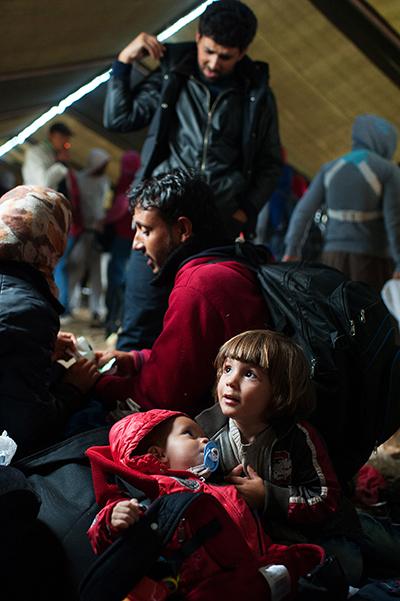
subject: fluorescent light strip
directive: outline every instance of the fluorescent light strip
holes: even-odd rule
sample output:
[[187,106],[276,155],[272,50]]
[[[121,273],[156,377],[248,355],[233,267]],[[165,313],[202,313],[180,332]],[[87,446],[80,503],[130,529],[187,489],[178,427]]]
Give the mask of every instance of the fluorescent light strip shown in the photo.
[[[98,76],[69,95],[65,98],[57,105],[52,107],[44,113],[19,133],[19,134],[0,146],[0,158],[17,146],[22,144],[39,129],[56,116],[62,114],[67,108],[98,87],[109,80],[111,73],[111,69]],[[159,34],[157,38],[161,43],[176,33],[201,15],[205,10],[214,0],[206,0],[196,8]]]

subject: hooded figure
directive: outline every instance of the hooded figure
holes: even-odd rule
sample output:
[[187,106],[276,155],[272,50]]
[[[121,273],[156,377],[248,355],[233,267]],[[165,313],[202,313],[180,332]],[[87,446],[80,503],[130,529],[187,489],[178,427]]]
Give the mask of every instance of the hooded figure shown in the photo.
[[68,260],[70,305],[72,310],[79,305],[80,284],[85,274],[89,273],[89,284],[91,291],[89,302],[93,326],[101,326],[100,311],[102,290],[101,273],[101,250],[98,241],[98,235],[102,231],[105,212],[105,203],[110,190],[110,180],[105,173],[106,168],[111,158],[109,154],[102,149],[94,148],[89,153],[86,168],[77,175],[80,198],[80,206],[83,230],[72,250]]
[[349,278],[366,282],[379,292],[387,279],[400,277],[400,168],[391,161],[397,145],[397,131],[389,121],[374,115],[359,115],[354,122],[352,132],[352,150],[348,153],[322,167],[293,213],[286,238],[286,254],[283,260],[295,260],[299,258],[316,210],[322,206],[326,207],[328,219],[322,257],[323,262],[344,272]]
[[[148,450],[154,440],[155,429],[166,422],[186,415],[180,412],[156,409],[143,413],[132,414],[117,422],[110,430],[110,446],[88,448],[87,454],[91,462],[96,501],[103,508],[98,514],[88,532],[91,543],[96,553],[102,553],[120,534],[111,524],[112,511],[116,504],[130,497],[115,484],[114,476],[141,490],[152,500],[162,495],[179,492],[205,493],[214,497],[225,510],[224,520],[229,519],[221,534],[227,560],[241,548],[240,556],[244,561],[232,573],[225,564],[227,596],[235,601],[243,598],[243,584],[247,591],[246,599],[274,599],[270,594],[271,582],[267,573],[267,585],[258,579],[257,571],[260,566],[280,563],[286,575],[281,584],[288,591],[280,599],[290,599],[296,587],[297,578],[318,563],[323,556],[323,551],[315,545],[294,545],[289,548],[282,545],[273,545],[262,531],[258,519],[240,496],[233,485],[212,485],[188,470],[173,470]],[[189,555],[180,566],[177,581],[184,598],[200,600],[221,598],[221,574],[218,562],[218,548],[220,542],[212,540]],[[185,536],[180,525],[165,553],[167,558],[170,547],[178,552],[183,540],[187,541],[196,525],[196,515],[184,519]],[[210,591],[204,596],[196,592],[209,577],[214,596],[209,597]],[[136,588],[127,597],[135,601],[140,598]]]

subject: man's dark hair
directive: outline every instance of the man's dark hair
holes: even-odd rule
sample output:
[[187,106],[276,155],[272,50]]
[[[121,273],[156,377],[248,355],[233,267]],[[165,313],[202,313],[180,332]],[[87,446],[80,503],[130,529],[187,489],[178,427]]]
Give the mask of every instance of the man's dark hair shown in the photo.
[[55,133],[59,133],[65,136],[71,136],[74,134],[71,130],[67,125],[62,122],[55,122],[50,126],[49,131],[50,134]]
[[182,216],[186,217],[192,222],[193,234],[221,235],[222,226],[219,214],[216,208],[213,191],[201,176],[194,171],[185,171],[180,168],[148,178],[132,189],[129,194],[130,204],[132,212],[137,207],[147,210],[154,208],[158,209],[165,222],[172,225]]
[[238,0],[219,0],[210,4],[200,18],[199,25],[199,31],[200,35],[212,38],[218,44],[225,47],[238,48],[242,51],[246,49],[252,41],[257,31],[257,18],[250,8]]

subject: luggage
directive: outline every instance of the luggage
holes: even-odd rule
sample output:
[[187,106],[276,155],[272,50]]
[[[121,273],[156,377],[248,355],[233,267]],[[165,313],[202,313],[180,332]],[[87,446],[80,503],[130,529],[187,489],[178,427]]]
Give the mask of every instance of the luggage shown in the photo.
[[[86,533],[98,509],[94,495],[90,465],[85,453],[87,447],[108,443],[108,427],[102,427],[75,436],[24,458],[13,464],[13,468],[17,469],[25,476],[29,487],[41,501],[38,517],[25,532],[24,537],[31,543],[31,531],[35,533],[34,549],[37,549],[38,556],[33,555],[30,561],[36,560],[45,570],[42,580],[47,583],[46,593],[49,600],[54,599],[69,601],[78,601],[79,582],[90,565],[96,558],[92,551]],[[45,596],[32,585],[27,598],[44,600]],[[48,557],[57,556],[58,561],[43,563],[41,555],[42,549]],[[25,567],[18,565],[18,575],[23,576]],[[22,539],[20,546],[25,545]]]

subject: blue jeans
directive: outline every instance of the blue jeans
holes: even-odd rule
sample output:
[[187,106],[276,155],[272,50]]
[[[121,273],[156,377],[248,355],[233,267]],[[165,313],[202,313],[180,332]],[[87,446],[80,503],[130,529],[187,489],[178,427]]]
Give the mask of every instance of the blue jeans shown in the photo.
[[380,577],[400,576],[400,524],[393,524],[390,518],[382,517],[374,517],[366,513],[360,512],[359,517],[362,527],[363,533],[363,537],[361,546],[364,558],[368,565],[368,573],[372,572]]
[[359,585],[363,572],[363,560],[361,550],[359,545],[351,540],[343,536],[335,537],[325,540],[317,541],[317,543],[324,548],[327,554],[335,556],[342,567],[347,583],[356,587]]
[[118,337],[117,349],[122,351],[139,350],[145,348],[151,348],[155,340],[161,331],[164,315],[168,305],[169,289],[165,286],[161,287],[150,284],[154,277],[151,270],[147,264],[147,260],[143,254],[137,251],[132,251],[128,264],[126,279],[123,320],[122,321],[122,330]]
[[69,289],[68,266],[68,258],[73,246],[75,242],[75,236],[68,236],[65,252],[59,260],[54,270],[54,276],[55,282],[59,290],[59,299],[60,303],[64,306],[66,315],[70,312],[69,303]]
[[111,256],[108,264],[107,273],[107,291],[105,301],[107,309],[106,326],[106,334],[108,335],[113,332],[117,332],[121,321],[123,310],[123,298],[126,280],[127,263],[131,252],[132,243],[131,239],[115,236],[112,242],[111,249]]
[[354,586],[359,585],[362,574],[379,578],[383,578],[400,575],[400,525],[393,524],[389,518],[378,518],[363,512],[358,513],[362,530],[362,536],[359,545],[344,537],[315,541],[325,549],[327,553],[336,556],[343,569],[348,583]]

